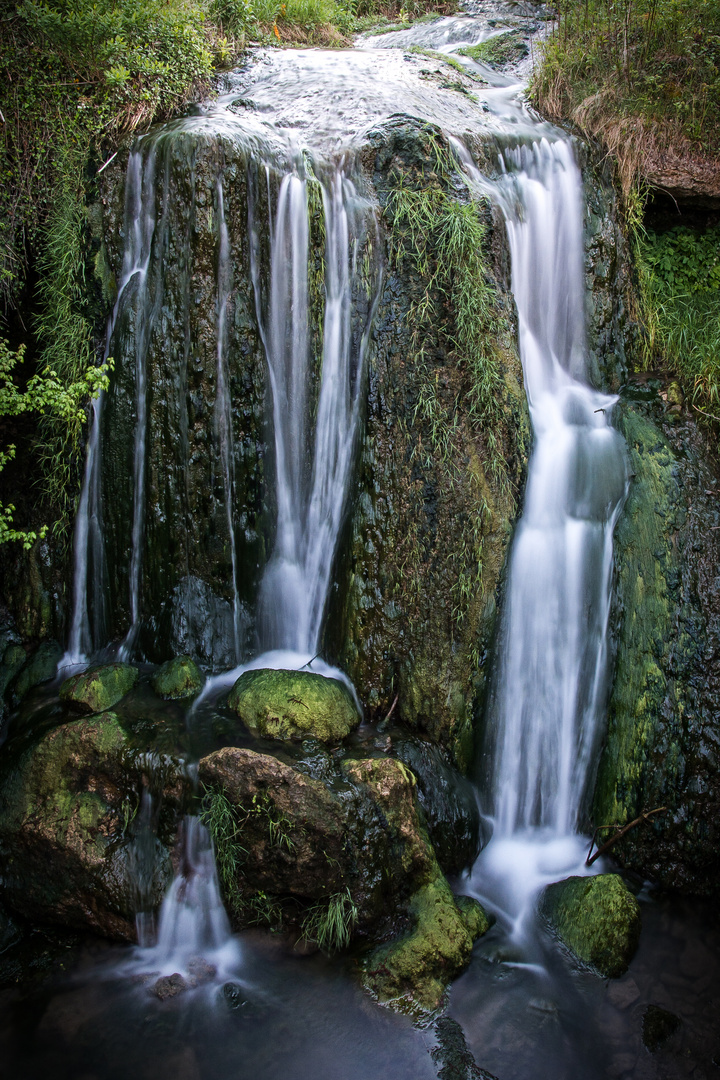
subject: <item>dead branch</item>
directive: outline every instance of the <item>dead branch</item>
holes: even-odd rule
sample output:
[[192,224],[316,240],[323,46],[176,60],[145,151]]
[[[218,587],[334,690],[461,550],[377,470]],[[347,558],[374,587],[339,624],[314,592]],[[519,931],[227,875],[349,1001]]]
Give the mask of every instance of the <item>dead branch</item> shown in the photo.
[[[640,824],[647,823],[653,815],[667,811],[665,806],[648,811],[644,811],[636,818],[623,826],[615,825],[600,826],[595,829],[586,861],[586,866],[590,866],[610,849],[615,843]],[[592,853],[599,832],[613,828],[618,830],[615,834],[603,843],[593,855]]]

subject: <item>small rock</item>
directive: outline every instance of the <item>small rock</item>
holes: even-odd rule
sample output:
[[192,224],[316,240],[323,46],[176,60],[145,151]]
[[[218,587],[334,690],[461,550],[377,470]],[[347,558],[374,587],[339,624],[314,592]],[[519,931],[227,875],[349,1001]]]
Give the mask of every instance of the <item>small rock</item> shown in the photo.
[[616,874],[604,874],[587,878],[575,876],[547,886],[541,898],[540,912],[563,942],[578,959],[596,969],[602,975],[615,979],[625,972],[638,944],[641,924],[640,908],[636,899]]
[[80,712],[91,714],[98,714],[110,709],[122,699],[134,686],[138,676],[137,669],[125,663],[114,663],[89,669],[66,680],[60,688],[60,698]]
[[188,985],[193,988],[208,982],[215,978],[217,971],[217,967],[209,963],[203,957],[193,957],[188,964],[188,970],[189,976]]
[[655,1005],[649,1005],[644,1014],[643,1019],[642,1036],[644,1045],[652,1052],[656,1051],[677,1031],[681,1024],[679,1017],[667,1010]]
[[162,1001],[176,996],[182,993],[188,989],[188,984],[184,978],[180,973],[175,973],[169,976],[165,976],[158,979],[152,988],[152,992]]
[[157,695],[167,700],[177,700],[195,697],[200,691],[204,684],[204,676],[191,656],[183,655],[169,660],[158,669],[153,678],[152,685]]
[[608,987],[607,997],[608,1001],[615,1007],[619,1009],[623,1009],[627,1008],[636,1002],[640,996],[640,991],[634,979],[629,977],[613,983]]

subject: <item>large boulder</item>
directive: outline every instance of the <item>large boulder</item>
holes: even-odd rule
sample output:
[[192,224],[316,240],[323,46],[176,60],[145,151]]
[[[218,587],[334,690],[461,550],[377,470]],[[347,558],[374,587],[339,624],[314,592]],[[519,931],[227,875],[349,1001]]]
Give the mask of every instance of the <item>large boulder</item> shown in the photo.
[[64,681],[60,689],[60,698],[77,711],[89,714],[98,714],[114,707],[134,686],[138,677],[138,670],[130,665],[122,663],[113,663],[91,668]]
[[641,925],[641,916],[638,902],[617,874],[603,874],[593,877],[572,877],[550,885],[543,892],[540,903],[540,912],[560,939],[581,961],[597,970],[602,976],[617,978],[626,971],[638,944]]
[[301,740],[309,736],[330,744],[337,744],[359,724],[361,717],[350,693],[343,683],[312,672],[266,669],[259,669],[244,672],[233,686],[227,704],[240,718],[253,735],[280,740]]
[[205,817],[215,840],[223,889],[237,925],[257,921],[259,908],[300,926],[303,937],[330,911],[345,913],[347,935],[374,945],[363,966],[364,983],[379,998],[429,1010],[438,1006],[446,985],[469,960],[473,937],[487,929],[487,921],[478,904],[464,897],[458,906],[441,871],[418,812],[415,776],[400,762],[392,758],[345,759],[338,770],[329,755],[313,754],[292,766],[273,757],[242,748],[225,748],[201,760],[198,774],[205,788]]
[[162,780],[164,799],[156,798],[159,840],[153,841],[151,865],[143,865],[144,896],[138,894],[138,839],[143,823],[138,811],[143,791],[155,785],[147,755],[136,754],[114,714],[106,714],[58,726],[28,749],[7,748],[0,780],[0,851],[3,901],[16,912],[37,921],[97,932],[114,939],[132,940],[135,935],[135,913],[139,908],[159,905],[172,871],[168,847],[172,841],[183,791],[183,778],[164,761]]
[[156,671],[152,681],[153,688],[158,695],[167,700],[180,700],[195,697],[203,687],[205,680],[202,673],[192,657],[186,654],[169,660]]

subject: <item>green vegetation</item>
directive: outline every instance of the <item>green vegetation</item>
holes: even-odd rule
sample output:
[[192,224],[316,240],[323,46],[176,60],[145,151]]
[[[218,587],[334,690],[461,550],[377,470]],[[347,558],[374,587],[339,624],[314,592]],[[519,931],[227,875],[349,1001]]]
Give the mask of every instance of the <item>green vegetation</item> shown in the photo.
[[319,902],[310,908],[302,924],[301,931],[303,939],[317,944],[322,951],[332,953],[347,947],[350,942],[352,931],[358,919],[358,911],[348,887],[330,897],[328,901]]
[[641,925],[641,914],[638,902],[617,874],[603,874],[593,877],[571,877],[547,886],[541,898],[539,910],[560,939],[582,962],[594,968],[604,977],[617,978],[625,972],[638,944]]
[[678,227],[662,233],[641,230],[638,234],[636,248],[646,335],[644,343],[646,367],[666,366],[680,377],[696,410],[720,423],[720,227],[698,232],[685,227]]
[[[86,417],[81,403],[89,395],[94,395],[107,386],[107,365],[80,372],[77,380],[69,382],[59,379],[55,370],[47,368],[40,374],[32,375],[23,391],[14,380],[14,369],[23,359],[25,350],[23,345],[16,351],[11,350],[6,341],[0,339],[0,417],[16,417],[24,413],[33,412],[53,418],[71,444],[77,445],[80,429]],[[0,505],[0,544],[13,540],[21,541],[27,550],[33,542],[46,533],[46,525],[35,532],[15,529],[13,522],[14,504]],[[15,457],[16,449],[14,443],[0,449],[0,470]]]
[[485,253],[486,228],[480,216],[481,206],[468,194],[466,202],[456,198],[453,182],[459,175],[454,159],[435,134],[429,134],[429,145],[434,157],[434,173],[412,185],[399,173],[384,212],[391,227],[394,260],[411,259],[423,283],[423,292],[410,313],[408,321],[413,327],[413,353],[420,365],[426,365],[422,341],[426,329],[435,319],[438,301],[444,313],[443,332],[457,365],[469,377],[465,409],[456,408],[453,423],[448,426],[437,406],[437,377],[425,379],[414,413],[430,423],[432,449],[444,461],[450,463],[458,418],[464,411],[473,426],[483,429],[494,471],[502,474],[503,464],[492,425],[500,413],[499,396],[503,387],[497,343],[499,314],[494,285],[489,281]]
[[224,895],[231,910],[246,923],[254,925],[279,925],[282,914],[279,903],[261,891],[247,896],[241,888],[241,867],[247,850],[242,843],[243,831],[251,820],[262,823],[267,830],[270,846],[292,852],[295,846],[291,835],[294,825],[288,817],[278,810],[268,793],[254,795],[249,806],[236,806],[221,788],[204,785],[204,790],[200,815],[211,836],[214,845],[217,868]]
[[624,189],[627,193],[642,174],[647,161],[671,144],[683,153],[715,154],[720,148],[720,113],[716,107],[720,96],[720,3],[710,0],[559,0],[557,29],[543,47],[543,61],[535,76],[532,92],[536,104],[552,118],[572,120],[587,134],[598,137],[617,157]]
[[482,62],[494,68],[516,63],[528,55],[528,47],[520,31],[506,31],[479,43],[459,50],[463,54],[476,61]]
[[[98,173],[112,157],[122,136],[176,113],[186,103],[212,91],[212,77],[238,58],[247,40],[348,43],[346,35],[374,21],[415,17],[434,5],[425,0],[379,2],[373,0],[145,0],[27,0],[17,4],[0,0],[0,165],[4,182],[0,191],[0,300],[9,318],[7,335],[26,344],[32,364],[30,376],[49,369],[63,393],[81,385],[95,361],[107,300],[90,270],[94,257],[86,209]],[[78,481],[78,428],[48,406],[35,434],[32,464],[23,469],[39,481],[37,519],[53,521],[59,533],[67,532]],[[26,532],[12,529],[12,511],[0,509],[4,527],[0,539],[19,539],[29,545],[40,535],[40,525],[32,522]],[[98,381],[92,376],[76,404],[76,411]],[[15,429],[5,424],[7,442],[17,443]],[[0,466],[12,459],[13,449],[1,451]]]

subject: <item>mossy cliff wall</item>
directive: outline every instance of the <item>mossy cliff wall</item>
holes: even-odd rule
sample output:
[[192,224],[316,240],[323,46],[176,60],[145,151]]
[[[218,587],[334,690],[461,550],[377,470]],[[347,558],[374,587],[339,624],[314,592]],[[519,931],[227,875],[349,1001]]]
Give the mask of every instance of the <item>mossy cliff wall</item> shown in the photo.
[[632,477],[628,500],[616,534],[617,589],[613,621],[617,657],[606,739],[599,766],[593,811],[594,824],[623,823],[650,809],[668,807],[651,822],[634,830],[612,850],[621,863],[668,886],[701,893],[718,890],[718,831],[720,819],[720,579],[720,516],[717,495],[720,485],[705,439],[689,416],[668,415],[655,385],[631,388],[622,398],[621,427],[627,441]]
[[[509,290],[504,225],[486,206],[477,205],[484,220],[486,277],[495,291],[493,319],[494,348],[487,361],[497,369],[496,409],[491,423],[494,443],[488,438],[489,420],[473,418],[473,375],[452,344],[453,318],[438,290],[431,295],[431,314],[421,322],[417,312],[437,251],[424,275],[408,253],[396,258],[398,236],[388,238],[385,285],[377,313],[370,365],[365,433],[361,451],[355,506],[341,569],[342,608],[328,635],[328,645],[338,642],[337,657],[357,685],[372,717],[382,720],[398,696],[394,715],[448,747],[461,767],[467,768],[472,754],[473,715],[479,710],[494,620],[499,581],[521,494],[531,438],[514,331],[514,307]],[[365,158],[386,224],[392,221],[391,198],[399,188],[443,188],[434,151],[438,139],[431,129],[400,120],[370,144]],[[449,197],[469,201],[468,192],[458,180]]]

